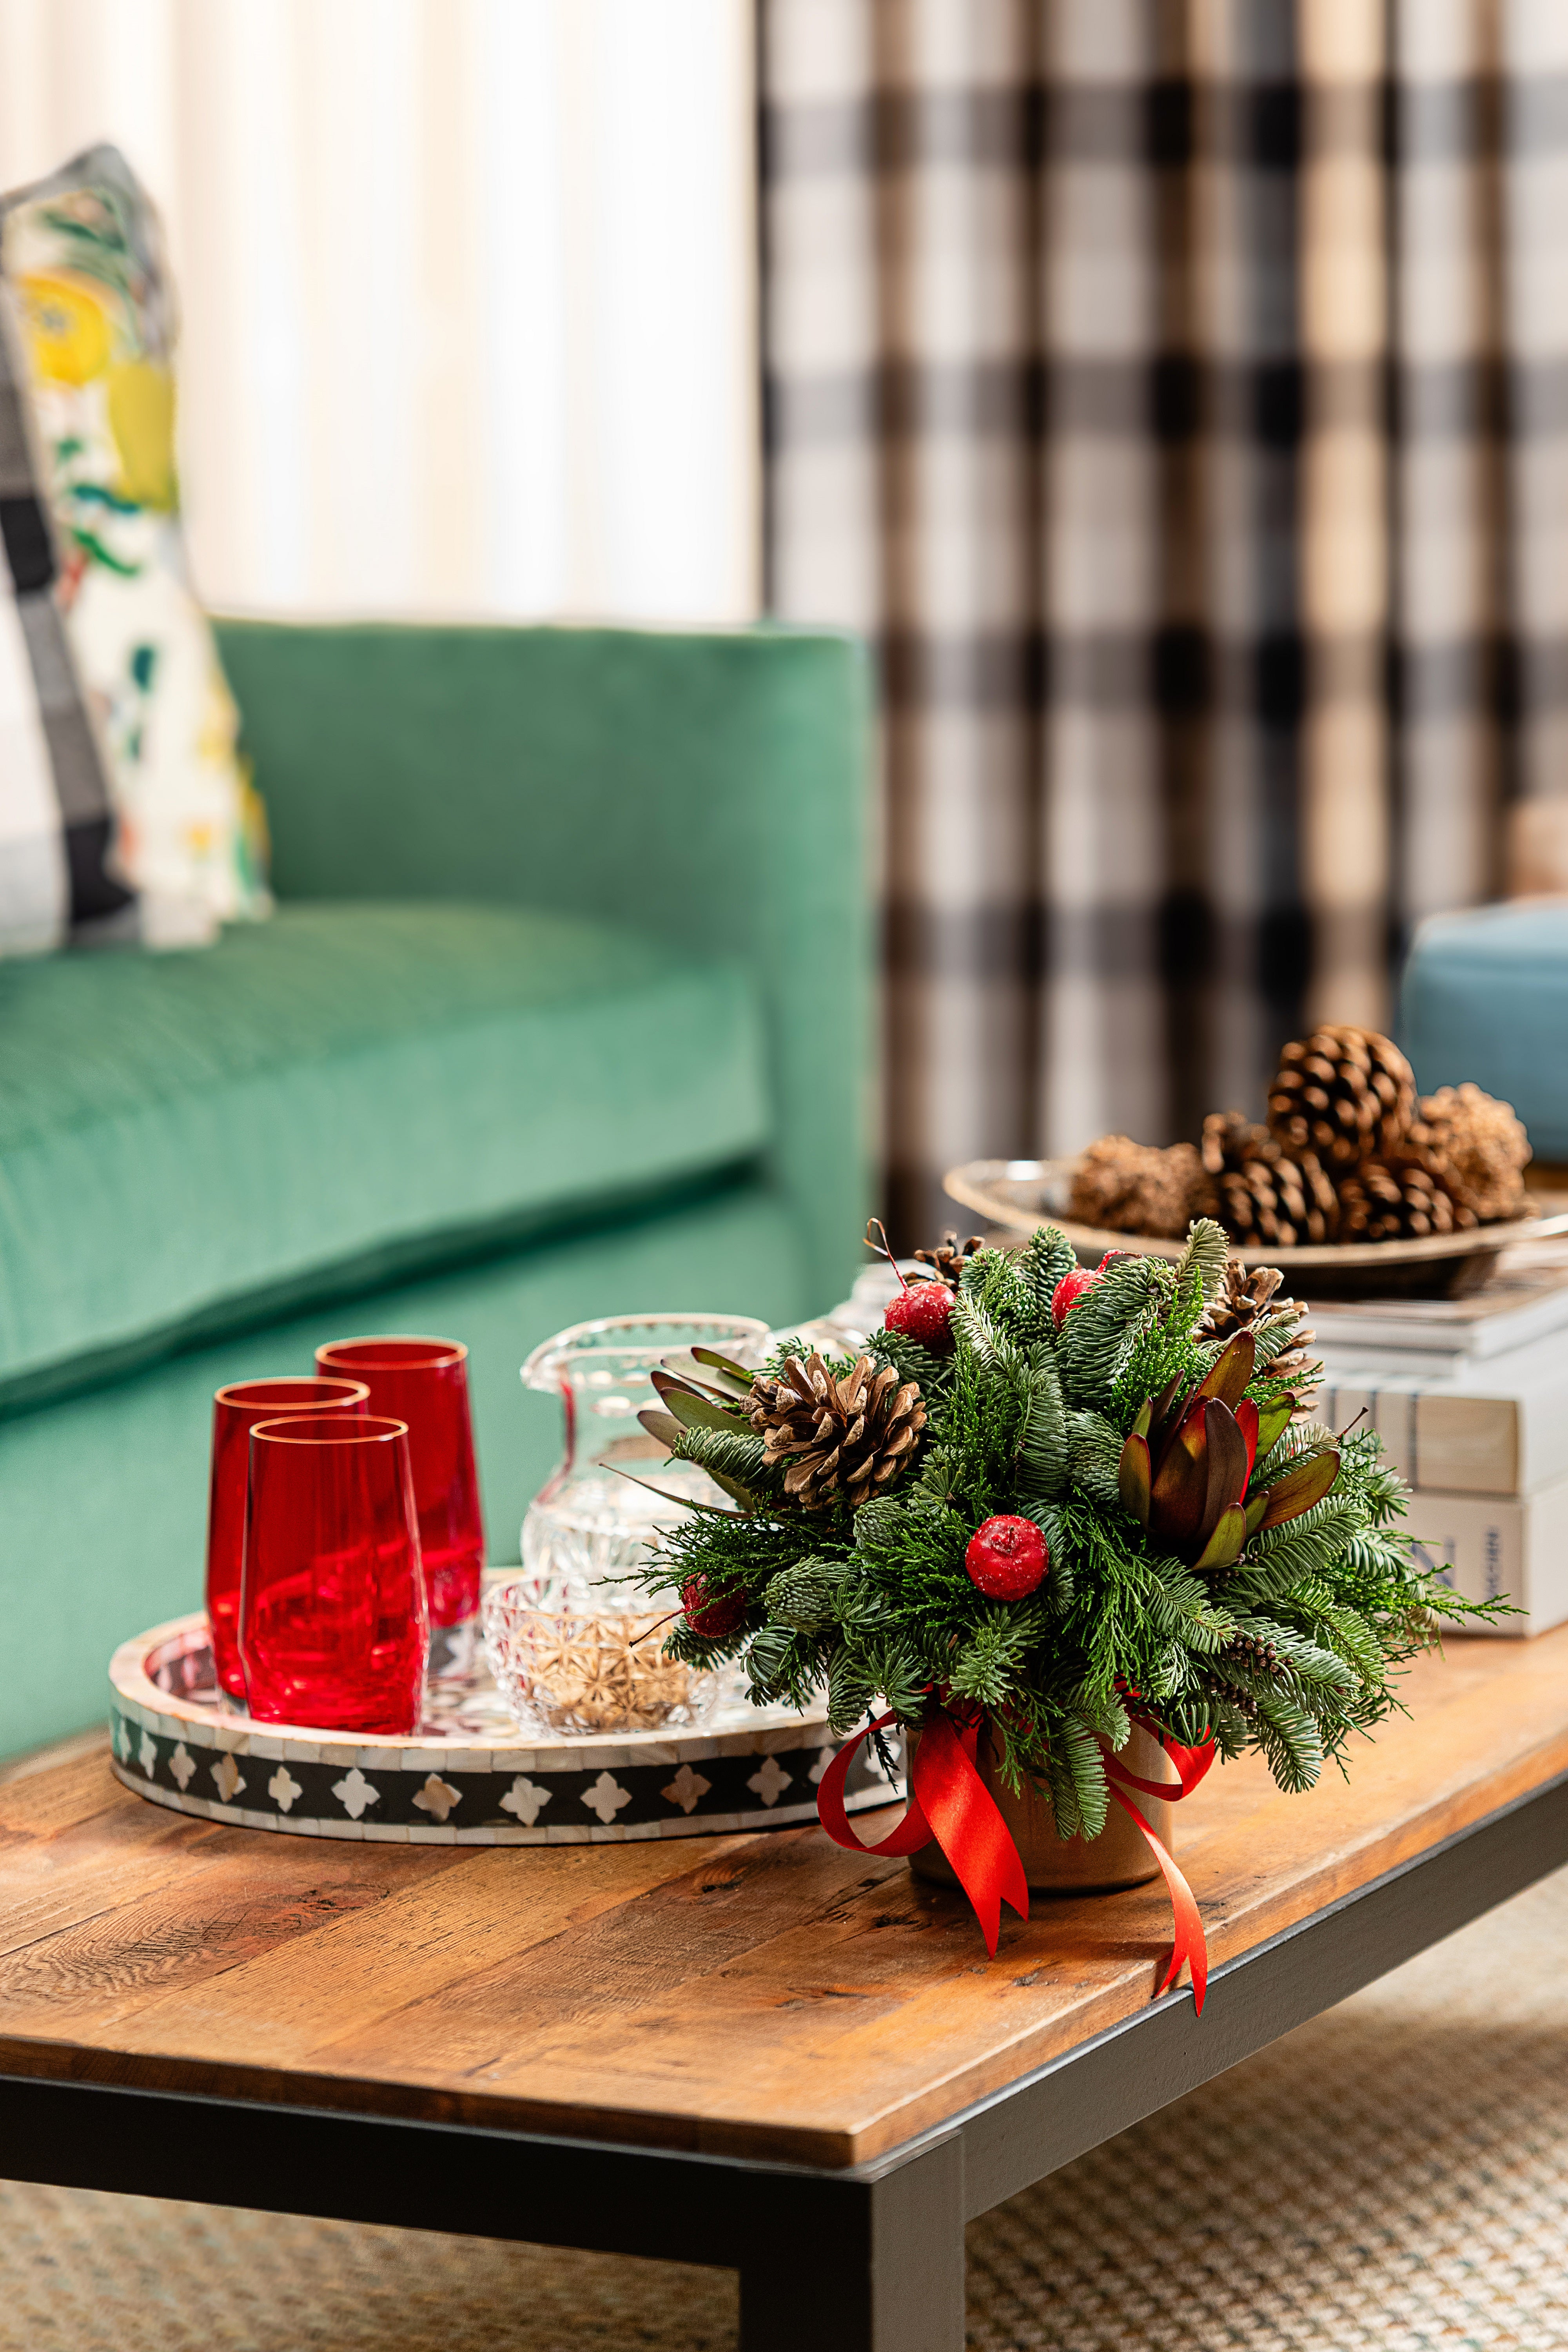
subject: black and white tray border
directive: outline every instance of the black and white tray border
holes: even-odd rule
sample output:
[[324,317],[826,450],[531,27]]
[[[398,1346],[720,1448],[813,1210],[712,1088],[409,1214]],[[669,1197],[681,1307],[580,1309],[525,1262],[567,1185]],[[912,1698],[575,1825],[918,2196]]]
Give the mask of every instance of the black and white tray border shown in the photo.
[[[647,1733],[533,1744],[472,1745],[427,1736],[395,1742],[289,1726],[259,1726],[184,1692],[198,1687],[209,1635],[201,1613],[169,1622],[122,1644],[110,1663],[111,1761],[116,1777],[141,1797],[186,1814],[241,1827],[365,1842],[493,1845],[583,1844],[752,1831],[815,1820],[816,1787],[839,1745],[820,1713],[754,1712],[679,1736]],[[903,1784],[888,1780],[867,1746],[852,1765],[846,1803],[851,1812],[892,1802]]]

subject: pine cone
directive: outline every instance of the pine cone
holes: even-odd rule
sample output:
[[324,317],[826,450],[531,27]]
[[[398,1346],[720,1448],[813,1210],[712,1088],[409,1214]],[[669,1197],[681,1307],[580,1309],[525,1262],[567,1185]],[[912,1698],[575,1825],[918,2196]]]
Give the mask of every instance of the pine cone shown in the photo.
[[933,1250],[917,1248],[913,1255],[917,1260],[932,1267],[936,1277],[954,1290],[958,1289],[963,1267],[968,1259],[985,1245],[981,1236],[971,1235],[961,1242],[955,1229],[949,1229]]
[[1212,1114],[1205,1120],[1201,1163],[1217,1195],[1217,1214],[1228,1235],[1244,1247],[1294,1246],[1334,1239],[1337,1206],[1334,1190],[1314,1151],[1290,1150],[1267,1129],[1229,1112]]
[[752,1428],[764,1439],[769,1465],[785,1465],[784,1492],[803,1511],[826,1511],[842,1497],[853,1509],[891,1484],[909,1461],[927,1416],[917,1383],[901,1383],[891,1366],[878,1370],[869,1357],[861,1356],[844,1378],[837,1378],[816,1351],[805,1360],[790,1357],[779,1380],[759,1373],[753,1380],[748,1409]]
[[1279,1660],[1277,1646],[1273,1642],[1238,1632],[1222,1649],[1220,1655],[1247,1668],[1272,1675],[1279,1670]]
[[1278,1297],[1284,1277],[1277,1267],[1258,1267],[1248,1274],[1236,1259],[1226,1263],[1225,1291],[1209,1304],[1193,1334],[1197,1339],[1226,1342],[1244,1330],[1258,1332],[1284,1322],[1296,1326],[1290,1342],[1267,1367],[1271,1373],[1289,1381],[1301,1381],[1314,1362],[1309,1352],[1316,1334],[1301,1321],[1307,1309],[1293,1298]]
[[1472,1083],[1448,1087],[1422,1101],[1411,1140],[1425,1165],[1441,1178],[1458,1203],[1472,1211],[1477,1220],[1485,1223],[1521,1213],[1525,1197],[1522,1171],[1531,1154],[1528,1135],[1510,1105],[1489,1096]]
[[1106,1135],[1090,1144],[1082,1155],[1073,1176],[1068,1213],[1079,1222],[1102,1229],[1167,1238],[1184,1237],[1194,1216],[1207,1213],[1211,1204],[1197,1151],[1188,1143],[1165,1149],[1140,1146],[1124,1136]]
[[1479,1222],[1474,1211],[1456,1202],[1442,1177],[1415,1157],[1405,1157],[1388,1162],[1369,1159],[1340,1181],[1340,1240],[1343,1243],[1373,1243],[1419,1238],[1474,1227]]
[[1276,1138],[1295,1154],[1310,1149],[1331,1172],[1352,1166],[1364,1158],[1387,1159],[1404,1146],[1415,1118],[1416,1097],[1411,1066],[1390,1039],[1353,1025],[1319,1027],[1308,1039],[1286,1045],[1268,1099],[1268,1125]]

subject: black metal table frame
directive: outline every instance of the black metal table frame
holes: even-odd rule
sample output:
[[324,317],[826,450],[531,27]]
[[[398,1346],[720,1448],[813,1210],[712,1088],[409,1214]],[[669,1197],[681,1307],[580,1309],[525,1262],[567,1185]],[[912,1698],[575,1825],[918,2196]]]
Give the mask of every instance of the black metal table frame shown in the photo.
[[1568,1861],[1568,1774],[1563,1774],[1214,1971],[1201,2021],[1186,1990],[1174,1992],[872,2162],[840,2170],[70,2081],[0,2075],[0,2177],[682,2261],[740,2270],[743,2352],[961,2352],[964,2335],[963,2224],[1222,2072]]

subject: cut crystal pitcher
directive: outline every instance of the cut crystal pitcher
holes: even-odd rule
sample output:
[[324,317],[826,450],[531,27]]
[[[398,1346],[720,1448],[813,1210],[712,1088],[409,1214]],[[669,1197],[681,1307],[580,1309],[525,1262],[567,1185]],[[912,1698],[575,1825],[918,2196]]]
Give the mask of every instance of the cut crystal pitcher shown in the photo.
[[[615,1606],[628,1606],[630,1590],[623,1583],[613,1600],[605,1586],[639,1571],[662,1530],[682,1523],[689,1500],[732,1507],[732,1503],[695,1464],[672,1460],[637,1419],[643,1408],[663,1408],[649,1375],[668,1360],[688,1358],[692,1348],[708,1348],[749,1368],[761,1360],[768,1326],[753,1318],[655,1313],[601,1318],[569,1328],[536,1348],[521,1369],[525,1387],[560,1395],[565,1417],[563,1461],[528,1507],[521,1534],[524,1572],[576,1600],[596,1595]],[[687,1364],[701,1379],[701,1366]]]

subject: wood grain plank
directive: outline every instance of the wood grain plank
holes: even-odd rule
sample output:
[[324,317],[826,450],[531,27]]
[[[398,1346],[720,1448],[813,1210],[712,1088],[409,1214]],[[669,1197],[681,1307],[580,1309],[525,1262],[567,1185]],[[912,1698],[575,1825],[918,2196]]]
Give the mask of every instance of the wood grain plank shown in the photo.
[[[0,1889],[56,1924],[0,1959],[0,2066],[804,2160],[831,2166],[869,2158],[1131,2012],[1148,1999],[1170,1932],[1163,1889],[1038,1901],[1027,1924],[1007,1920],[996,1959],[988,1962],[962,1898],[913,1882],[902,1864],[843,1853],[814,1829],[743,1838],[586,1848],[477,1849],[338,1846],[247,1832],[224,1832],[218,1847],[186,1851],[124,1826],[154,1809],[46,1775],[49,1834],[30,1839],[19,1807],[0,1841]],[[1255,1760],[1214,1774],[1180,1816],[1179,1852],[1204,1910],[1215,1961],[1242,1951],[1568,1769],[1568,1631],[1527,1643],[1459,1643],[1410,1676],[1413,1719],[1390,1722],[1353,1759],[1352,1780],[1283,1799]],[[92,1904],[90,1858],[97,1851],[114,1892],[112,1910]]]
[[[424,2001],[458,2001],[474,1984],[489,1984],[552,1938],[570,1945],[601,1913],[621,1907],[654,1884],[690,1872],[691,1855],[683,1840],[603,1847],[561,1846],[529,1852],[526,1903],[519,1903],[516,1849],[448,1849],[454,1864],[437,1885],[404,1887],[376,1910],[336,1916],[194,1989],[161,1992],[121,2019],[121,2043],[128,2050],[155,2052],[181,2032],[198,2032],[209,2055],[295,2069],[323,2062],[337,2042],[376,2028],[396,2046],[408,2013]],[[485,2030],[495,2036],[493,2007]]]
[[[150,1993],[191,1989],[255,1956],[284,1947],[347,1913],[383,1909],[391,1895],[410,1882],[424,1885],[457,1865],[455,1849],[402,1849],[384,1864],[361,1845],[310,1840],[310,1866],[302,1873],[289,1855],[258,1857],[248,1842],[237,1851],[237,1832],[227,1832],[206,1853],[186,1856],[187,1867],[129,1895],[124,1874],[110,1874],[98,1902],[73,1923],[39,1936],[0,1957],[0,2018],[8,2035],[37,2022],[54,2034],[68,2032],[100,2040],[117,2032]],[[353,1999],[352,1979],[343,1984],[344,1998]]]
[[65,1822],[48,1835],[31,1840],[13,1832],[0,1845],[0,1955],[76,1924],[94,1911],[149,1896],[160,1885],[187,1885],[214,1842],[213,1825],[145,1804],[128,1810],[121,1806],[85,1820]]
[[118,1810],[121,1789],[108,1768],[109,1745],[107,1734],[99,1746],[47,1770],[25,1769],[0,1781],[0,1830],[31,1839],[48,1836],[56,1831]]

